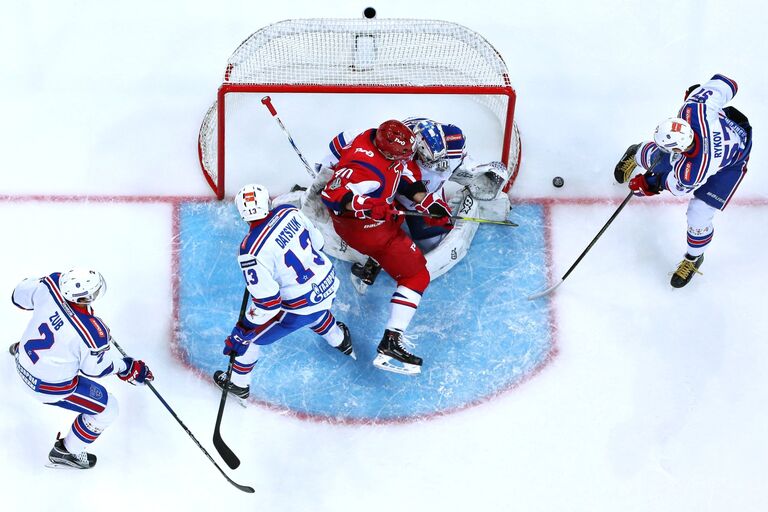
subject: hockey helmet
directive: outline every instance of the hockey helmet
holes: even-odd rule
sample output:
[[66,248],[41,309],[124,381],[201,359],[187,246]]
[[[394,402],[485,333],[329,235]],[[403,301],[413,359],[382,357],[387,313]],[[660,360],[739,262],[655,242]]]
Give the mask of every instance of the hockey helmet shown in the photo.
[[263,185],[253,184],[247,184],[240,189],[235,198],[235,203],[238,209],[240,215],[244,221],[249,222],[263,219],[269,214],[271,205],[269,195],[267,189]]
[[656,128],[654,134],[654,141],[659,148],[666,152],[674,152],[678,153],[686,151],[693,144],[694,138],[694,134],[693,130],[688,122],[681,118],[670,118],[661,122]]
[[412,131],[403,123],[397,120],[390,120],[383,122],[378,128],[374,140],[374,144],[384,157],[390,160],[396,160],[407,159],[413,156],[414,150],[415,138]]
[[69,302],[80,304],[90,304],[106,292],[106,283],[102,275],[98,272],[91,270],[80,268],[75,268],[61,274],[59,281],[59,288],[65,299]]
[[422,120],[417,123],[413,129],[415,140],[415,149],[417,157],[429,166],[446,157],[447,151],[445,138],[442,127],[437,123],[430,120]]

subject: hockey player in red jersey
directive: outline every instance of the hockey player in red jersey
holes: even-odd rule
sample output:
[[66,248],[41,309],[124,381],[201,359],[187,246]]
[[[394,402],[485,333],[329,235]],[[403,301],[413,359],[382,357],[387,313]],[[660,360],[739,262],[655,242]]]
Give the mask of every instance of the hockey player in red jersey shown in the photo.
[[410,322],[430,281],[430,277],[423,253],[400,227],[403,221],[393,204],[396,192],[412,198],[418,191],[400,178],[414,152],[415,139],[410,129],[399,120],[387,120],[377,128],[367,130],[356,137],[342,155],[331,178],[321,193],[322,201],[330,209],[335,232],[351,247],[376,260],[398,284],[390,302],[391,308],[384,335],[378,347],[374,365],[382,369],[396,373],[415,374],[420,372],[422,359],[408,352],[403,345],[403,334]]

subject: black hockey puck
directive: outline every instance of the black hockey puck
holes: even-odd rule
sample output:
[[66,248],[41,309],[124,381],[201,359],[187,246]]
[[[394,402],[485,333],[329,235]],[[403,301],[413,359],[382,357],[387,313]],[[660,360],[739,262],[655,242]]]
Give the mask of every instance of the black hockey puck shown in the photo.
[[553,178],[552,183],[556,188],[561,188],[564,184],[564,180],[561,176],[557,176]]
[[363,12],[363,16],[367,19],[372,19],[376,17],[376,12],[375,8],[371,7],[366,7]]

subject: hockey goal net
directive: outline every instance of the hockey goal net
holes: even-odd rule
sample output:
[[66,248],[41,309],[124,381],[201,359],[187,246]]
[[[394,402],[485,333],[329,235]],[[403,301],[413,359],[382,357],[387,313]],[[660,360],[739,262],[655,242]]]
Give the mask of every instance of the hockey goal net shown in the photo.
[[[390,95],[385,103],[392,108],[378,120],[416,116],[431,117],[428,112],[430,103],[447,97],[469,99],[487,109],[497,143],[488,160],[501,160],[510,168],[510,178],[504,190],[509,189],[517,174],[521,158],[519,134],[514,121],[515,95],[504,60],[487,40],[472,30],[454,23],[431,20],[401,19],[305,19],[281,21],[259,30],[246,39],[229,58],[217,98],[204,117],[198,140],[199,157],[204,176],[218,198],[222,199],[226,192],[226,177],[233,155],[234,137],[250,119],[270,117],[265,113],[257,113],[256,106],[247,107],[239,97],[250,96],[255,106],[264,94],[356,96]],[[473,128],[456,121],[456,115],[465,109],[459,106],[450,108],[450,117],[432,117],[438,121],[456,124],[467,134],[469,153],[473,154]],[[396,106],[407,96],[419,97],[419,108],[401,112]],[[267,130],[257,129],[241,145],[254,141]],[[349,128],[342,124],[333,126],[330,136]],[[312,109],[319,108],[327,102],[315,100]],[[323,114],[325,124],[334,125],[334,120]],[[370,110],[352,106],[358,112]],[[259,160],[270,157],[261,152]],[[243,183],[231,183],[231,187],[239,187]],[[307,119],[305,106],[302,119]],[[335,107],[336,111],[350,109]]]

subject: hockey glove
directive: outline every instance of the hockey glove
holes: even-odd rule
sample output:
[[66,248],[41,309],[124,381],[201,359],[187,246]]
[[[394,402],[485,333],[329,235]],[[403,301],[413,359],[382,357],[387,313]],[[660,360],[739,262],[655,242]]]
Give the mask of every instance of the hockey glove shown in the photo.
[[689,86],[685,93],[684,98],[684,100],[688,100],[687,99],[692,92],[696,89],[700,87],[700,84],[694,84],[690,86]]
[[251,342],[256,336],[257,333],[255,329],[249,329],[238,322],[230,334],[225,341],[225,347],[223,351],[223,355],[229,355],[234,352],[238,357],[243,355],[247,350]]
[[637,175],[629,181],[629,188],[633,191],[635,196],[650,196],[659,194],[663,186],[661,175],[648,171],[646,173]]
[[619,183],[626,183],[629,179],[637,165],[635,160],[635,156],[640,145],[641,144],[634,144],[629,146],[615,168],[614,173],[615,180]]
[[438,216],[441,218],[448,218],[449,221],[451,216],[450,208],[444,199],[432,193],[425,196],[421,202],[415,205],[415,209],[420,212]]
[[352,199],[351,204],[352,210],[356,218],[365,219],[383,220],[393,217],[398,214],[397,209],[384,198],[374,198],[363,195],[355,195]]
[[129,356],[122,359],[126,365],[126,370],[117,373],[117,376],[122,380],[134,385],[139,384],[143,384],[148,381],[153,381],[154,379],[152,372],[144,362],[140,360],[135,360]]

